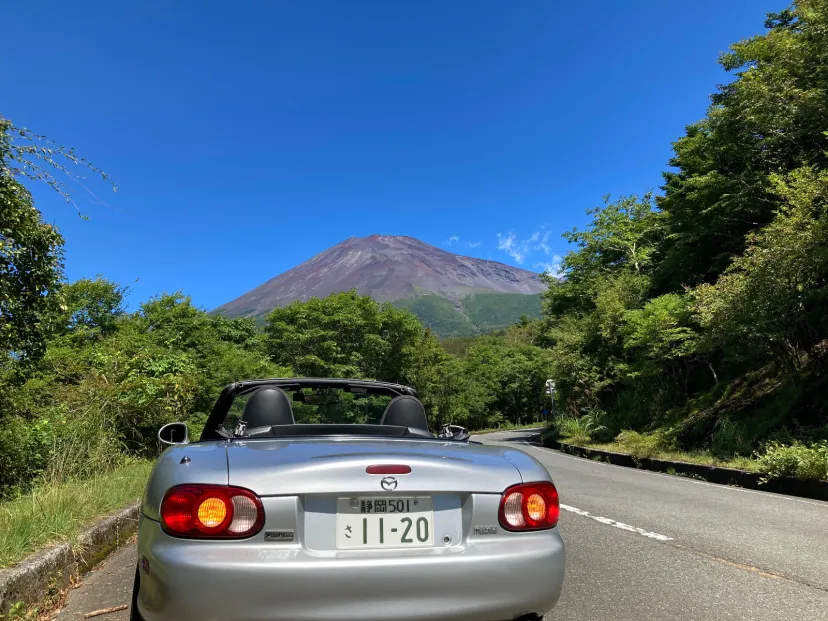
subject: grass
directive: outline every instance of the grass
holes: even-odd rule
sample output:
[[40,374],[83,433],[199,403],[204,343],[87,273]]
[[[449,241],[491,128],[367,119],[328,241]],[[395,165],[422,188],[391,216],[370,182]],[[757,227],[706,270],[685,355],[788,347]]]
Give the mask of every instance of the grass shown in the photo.
[[[568,444],[629,455],[637,459],[649,458],[711,466],[723,467],[763,474],[766,478],[791,477],[807,480],[828,480],[828,441],[805,444],[795,441],[791,444],[785,444],[777,441],[769,442],[748,456],[746,443],[739,427],[728,422],[717,426],[713,434],[711,449],[688,451],[678,449],[667,430],[658,430],[647,433],[632,431],[623,431],[610,442],[595,440],[591,434],[595,432],[599,433],[604,427],[594,427],[586,415],[578,419],[560,419],[548,433]],[[733,447],[742,447],[740,451]]]
[[13,499],[0,503],[0,568],[9,566],[19,561],[29,554],[52,544],[65,541],[73,542],[85,527],[97,519],[112,513],[135,501],[139,500],[152,466],[151,462],[139,461],[121,467],[113,471],[90,479],[76,480],[57,485],[42,485],[30,492]]
[[[684,451],[678,449],[668,433],[662,430],[646,433],[631,431],[623,431],[611,441],[606,441],[607,428],[599,424],[590,414],[578,418],[564,417],[558,419],[548,433],[558,438],[561,442],[574,445],[630,455],[637,459],[650,458],[732,468],[753,472],[763,472],[762,462],[754,457],[742,456],[734,452],[724,456],[721,450],[706,450]],[[722,433],[735,437],[735,430],[730,427],[722,427]]]
[[541,421],[522,425],[504,424],[498,428],[487,428],[476,430],[469,430],[472,435],[481,435],[491,433],[506,431],[518,431],[523,430],[536,429],[544,427],[545,423]]
[[689,452],[665,449],[657,449],[650,451],[645,455],[632,453],[628,446],[620,442],[612,442],[610,443],[590,443],[584,446],[591,448],[619,453],[632,454],[637,457],[647,457],[670,461],[678,461],[704,465],[733,468],[753,472],[760,472],[761,468],[758,461],[749,457],[742,457],[738,456],[729,458],[716,457],[712,452],[702,450]]

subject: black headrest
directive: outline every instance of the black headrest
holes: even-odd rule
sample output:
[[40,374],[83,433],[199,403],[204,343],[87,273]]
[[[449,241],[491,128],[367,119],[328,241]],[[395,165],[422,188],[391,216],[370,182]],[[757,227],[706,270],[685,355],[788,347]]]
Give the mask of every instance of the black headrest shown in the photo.
[[382,417],[380,424],[385,425],[399,426],[428,431],[428,426],[426,414],[422,403],[415,397],[408,395],[401,395],[392,399],[388,404]]
[[262,388],[252,394],[245,405],[241,419],[247,423],[249,427],[257,427],[296,424],[289,398],[280,388]]

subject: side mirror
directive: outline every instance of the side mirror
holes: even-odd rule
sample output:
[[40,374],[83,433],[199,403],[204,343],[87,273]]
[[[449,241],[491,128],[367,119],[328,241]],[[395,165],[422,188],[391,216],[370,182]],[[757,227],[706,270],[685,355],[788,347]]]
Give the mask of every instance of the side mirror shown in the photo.
[[158,433],[158,438],[163,444],[172,445],[181,445],[189,443],[189,432],[186,423],[180,422],[174,422],[163,426]]
[[467,429],[459,425],[447,424],[442,427],[437,437],[440,438],[456,440],[469,440],[470,435]]

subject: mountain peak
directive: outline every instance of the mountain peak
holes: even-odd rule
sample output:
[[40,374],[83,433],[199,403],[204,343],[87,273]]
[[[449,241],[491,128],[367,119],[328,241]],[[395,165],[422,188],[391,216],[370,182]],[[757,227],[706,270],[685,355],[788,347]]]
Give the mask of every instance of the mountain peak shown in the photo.
[[457,255],[408,236],[374,234],[364,237],[351,237],[318,254],[302,264],[275,277],[252,290],[216,309],[220,313],[232,316],[258,316],[297,300],[305,300],[351,289],[380,301],[393,301],[428,293],[432,293],[456,302],[466,295],[481,292],[536,294],[546,289],[538,274],[492,261]]

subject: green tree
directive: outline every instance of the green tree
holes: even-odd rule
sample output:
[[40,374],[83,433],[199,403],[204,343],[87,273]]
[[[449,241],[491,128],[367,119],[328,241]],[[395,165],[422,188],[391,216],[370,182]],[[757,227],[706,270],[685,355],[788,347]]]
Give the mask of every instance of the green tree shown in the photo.
[[719,88],[705,119],[688,127],[686,135],[674,143],[675,155],[669,164],[679,170],[665,173],[665,194],[657,204],[666,215],[670,230],[664,247],[665,259],[659,268],[658,279],[660,291],[680,291],[681,287],[713,282],[746,247],[746,236],[771,222],[779,203],[769,175],[809,165],[821,168],[827,164],[828,138],[824,133],[828,104],[825,94],[828,84],[828,4],[826,0],[798,0],[791,9],[768,16],[768,33],[738,42],[720,60],[721,67],[735,74],[735,80]]
[[565,256],[561,265],[565,277],[562,281],[545,274],[549,290],[543,294],[544,309],[547,316],[555,316],[572,311],[588,311],[594,308],[596,289],[612,275],[623,271],[642,276],[650,273],[658,258],[658,249],[663,240],[664,230],[662,215],[654,208],[651,195],[647,194],[642,197],[632,196],[613,201],[606,197],[604,206],[586,211],[592,218],[590,224],[582,231],[574,229],[562,236],[577,248]]
[[[12,177],[0,170],[0,347],[2,356],[12,355],[24,358],[35,358],[42,353],[49,330],[49,319],[57,309],[57,300],[54,294],[59,287],[63,276],[63,238],[55,228],[43,222],[40,213],[33,206],[29,192]],[[0,137],[0,164],[5,170],[2,160],[6,155]]]
[[12,356],[18,359],[35,359],[42,353],[50,328],[50,321],[57,308],[56,296],[63,279],[63,239],[55,228],[43,222],[40,212],[34,207],[31,195],[20,182],[24,180],[44,182],[71,203],[69,188],[56,174],[77,182],[79,178],[68,166],[86,168],[110,181],[107,175],[74,152],[26,129],[16,127],[0,114],[0,344],[1,356]]
[[65,320],[65,328],[74,335],[81,338],[97,338],[108,335],[115,331],[119,319],[125,315],[124,299],[129,290],[99,275],[95,280],[83,279],[64,286],[60,293],[60,302]]
[[477,403],[469,403],[469,421],[472,427],[481,427],[493,425],[503,421],[515,424],[537,421],[544,401],[544,386],[549,370],[548,353],[532,345],[509,347],[499,342],[483,342],[472,348],[464,359],[462,369],[463,374],[476,389]]
[[562,411],[574,414],[585,412],[603,412],[616,393],[628,355],[624,342],[624,330],[628,311],[641,308],[647,300],[651,286],[651,275],[658,261],[658,249],[664,234],[663,216],[654,208],[650,194],[643,197],[624,197],[616,201],[605,200],[604,207],[588,210],[593,219],[583,231],[573,230],[564,236],[577,247],[562,260],[565,280],[548,279],[549,289],[544,295],[544,313],[543,332],[535,341],[552,349],[551,362],[552,375],[558,382],[558,396]]
[[746,253],[737,258],[715,284],[699,286],[693,293],[700,322],[706,329],[704,345],[715,349],[727,349],[749,360],[776,360],[789,374],[798,375],[805,354],[813,355],[815,346],[828,335],[828,187],[828,172],[805,167],[785,176],[775,175],[771,178],[776,192],[785,202],[770,225],[749,237]]
[[408,312],[387,304],[381,305],[367,296],[360,296],[353,290],[332,295],[323,299],[313,298],[305,302],[296,302],[284,308],[277,308],[268,315],[265,328],[265,348],[273,363],[289,366],[299,375],[313,376],[365,378],[396,382],[404,381],[412,360],[414,344],[423,332],[422,324]]
[[450,423],[464,425],[468,424],[468,403],[463,399],[469,395],[469,379],[464,374],[459,360],[448,353],[431,333],[426,331],[414,342],[411,363],[406,375],[406,382],[417,390],[419,397],[427,411],[432,429],[436,431],[443,425]]

